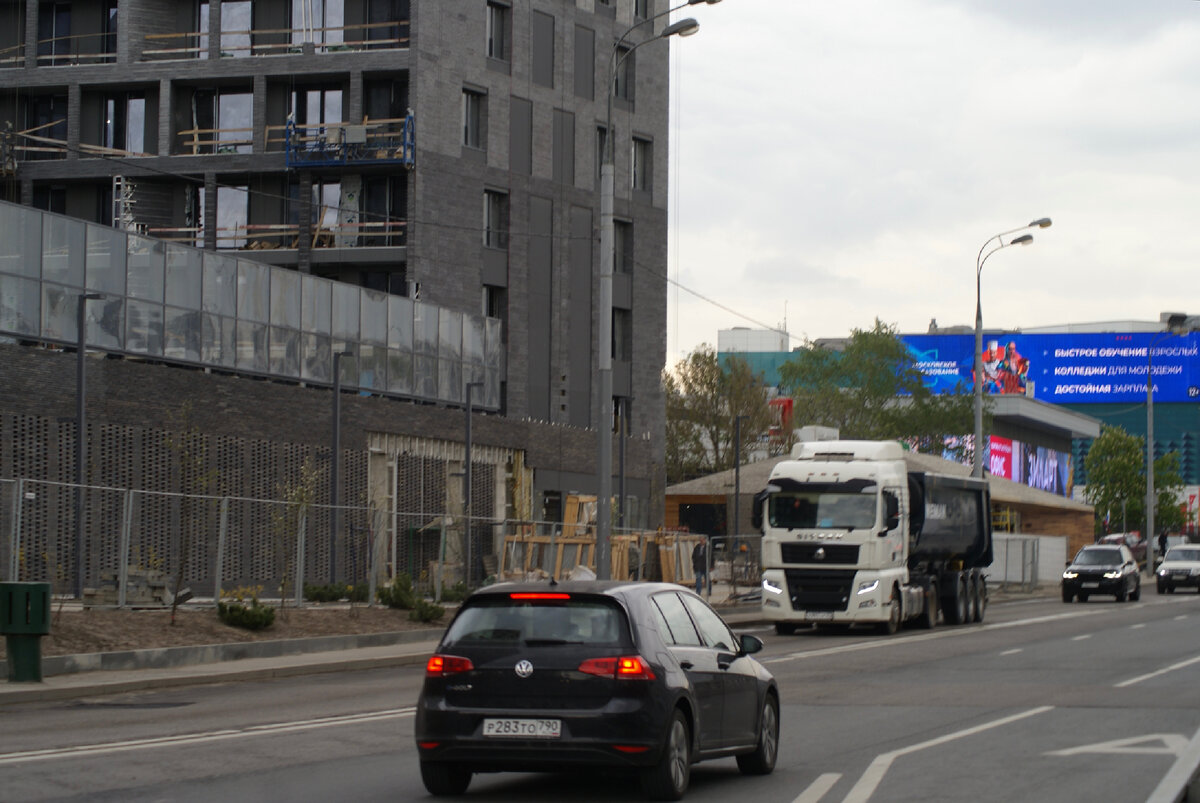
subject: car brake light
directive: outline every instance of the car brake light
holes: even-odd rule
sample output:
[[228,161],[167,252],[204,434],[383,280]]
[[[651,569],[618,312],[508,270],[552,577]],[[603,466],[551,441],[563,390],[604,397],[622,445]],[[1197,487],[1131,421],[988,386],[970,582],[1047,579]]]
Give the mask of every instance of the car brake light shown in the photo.
[[435,654],[429,658],[426,667],[426,677],[443,677],[463,672],[474,670],[472,662],[467,658],[456,656]]
[[613,748],[619,752],[632,754],[648,752],[650,748],[647,746],[623,745],[613,745]]
[[579,665],[579,671],[587,674],[624,680],[652,680],[656,677],[648,663],[639,656],[628,656],[597,658],[587,659]]
[[510,594],[510,598],[516,600],[570,600],[570,594],[566,593],[540,592],[515,592]]

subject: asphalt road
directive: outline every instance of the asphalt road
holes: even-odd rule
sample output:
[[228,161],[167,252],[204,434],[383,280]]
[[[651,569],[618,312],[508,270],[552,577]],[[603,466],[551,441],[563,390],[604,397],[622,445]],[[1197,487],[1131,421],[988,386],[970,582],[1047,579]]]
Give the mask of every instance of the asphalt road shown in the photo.
[[[687,801],[727,801],[732,797],[771,803],[891,801],[1145,801],[1200,728],[1200,597],[1188,593],[1160,597],[1150,592],[1140,602],[1119,604],[1101,599],[1068,605],[1049,599],[992,605],[984,625],[903,631],[891,639],[864,632],[804,631],[788,638],[760,630],[768,645],[760,658],[779,678],[784,704],[779,766],[771,777],[741,778],[732,759],[696,766]],[[0,731],[0,800],[177,801],[309,800],[424,800],[412,738],[412,707],[422,678],[416,667],[190,688],[58,703],[6,706]],[[618,776],[504,774],[476,776],[467,797],[483,801],[628,801],[642,798],[635,779]]]

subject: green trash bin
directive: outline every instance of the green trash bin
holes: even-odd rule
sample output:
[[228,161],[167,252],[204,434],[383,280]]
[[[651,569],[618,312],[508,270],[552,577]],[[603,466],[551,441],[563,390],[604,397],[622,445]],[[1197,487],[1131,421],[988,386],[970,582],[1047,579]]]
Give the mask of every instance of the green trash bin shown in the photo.
[[40,682],[42,678],[40,638],[50,633],[50,584],[34,582],[0,582],[0,632],[6,639],[8,678],[9,682]]

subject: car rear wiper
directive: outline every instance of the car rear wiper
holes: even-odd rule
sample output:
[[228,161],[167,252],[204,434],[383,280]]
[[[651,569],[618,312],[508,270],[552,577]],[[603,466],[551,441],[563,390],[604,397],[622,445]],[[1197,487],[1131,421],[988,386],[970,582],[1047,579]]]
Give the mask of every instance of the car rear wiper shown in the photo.
[[558,646],[572,644],[583,644],[583,640],[570,640],[558,638],[528,638],[523,642],[525,646]]

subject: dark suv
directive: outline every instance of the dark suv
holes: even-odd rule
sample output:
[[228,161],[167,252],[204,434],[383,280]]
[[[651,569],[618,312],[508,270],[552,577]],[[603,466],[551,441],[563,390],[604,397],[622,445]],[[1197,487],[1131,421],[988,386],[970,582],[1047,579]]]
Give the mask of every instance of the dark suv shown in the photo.
[[753,635],[737,636],[701,598],[677,585],[661,583],[573,582],[500,584],[475,592],[462,606],[430,660],[417,707],[415,733],[423,782],[432,795],[457,795],[465,791],[474,772],[517,771],[561,771],[575,767],[606,768],[640,773],[646,793],[653,799],[678,800],[687,789],[692,762],[734,755],[743,774],[771,773],[777,756],[780,705],[777,686],[771,674],[750,655],[763,647]]
[[1113,595],[1118,602],[1123,602],[1127,599],[1137,601],[1140,597],[1140,577],[1137,564],[1130,549],[1123,545],[1093,545],[1082,548],[1062,574],[1062,602],[1070,602],[1076,597],[1082,602],[1087,601],[1091,594]]

